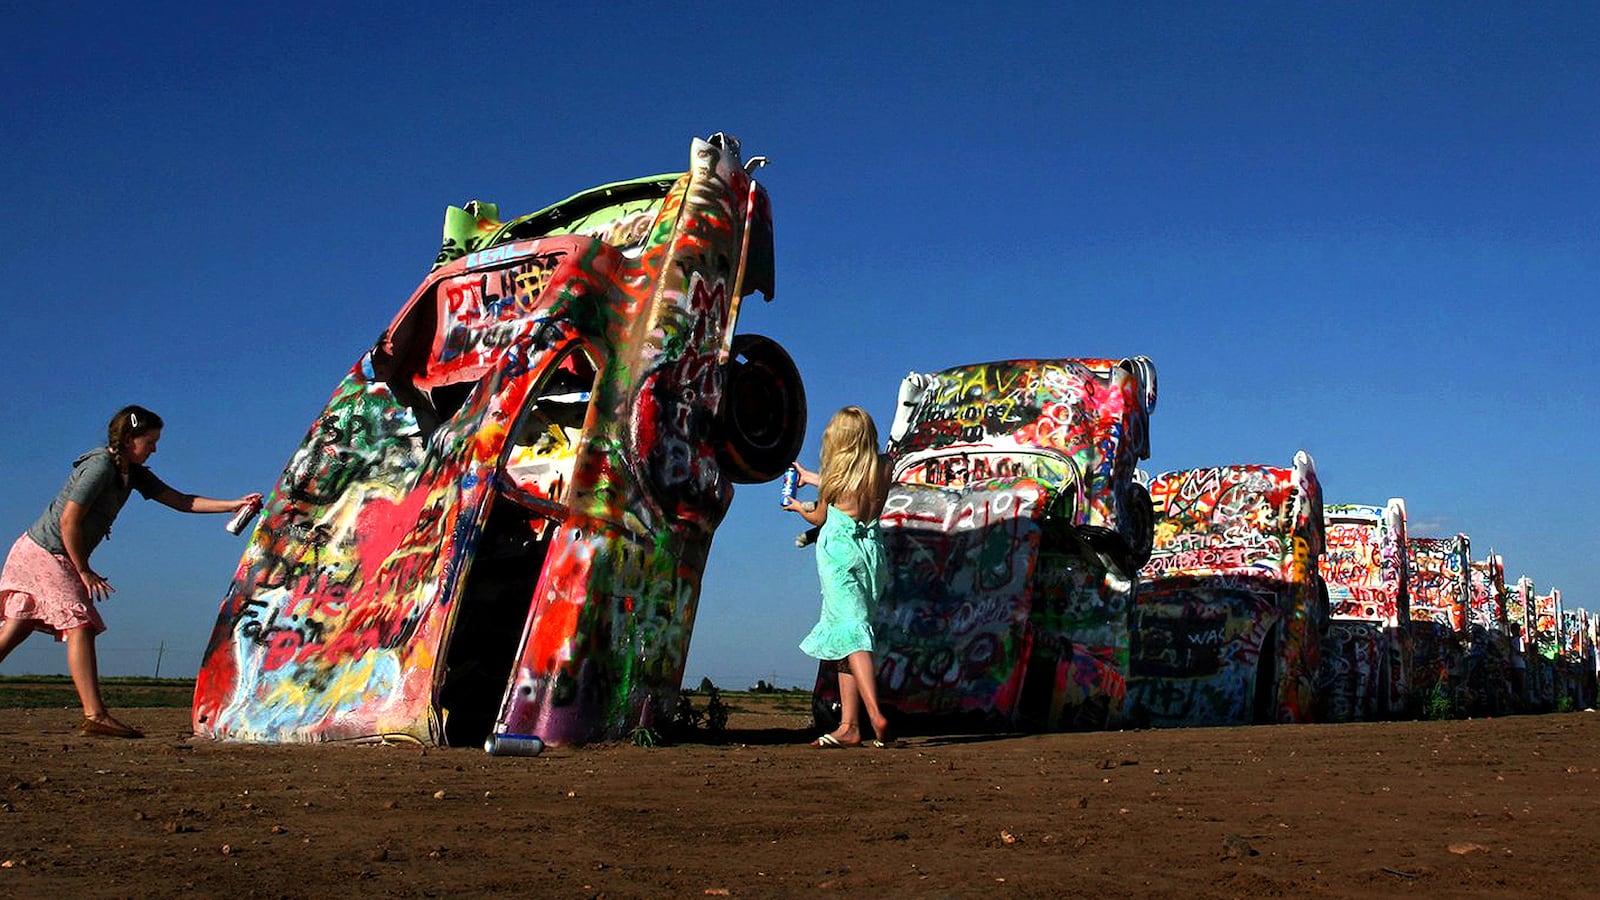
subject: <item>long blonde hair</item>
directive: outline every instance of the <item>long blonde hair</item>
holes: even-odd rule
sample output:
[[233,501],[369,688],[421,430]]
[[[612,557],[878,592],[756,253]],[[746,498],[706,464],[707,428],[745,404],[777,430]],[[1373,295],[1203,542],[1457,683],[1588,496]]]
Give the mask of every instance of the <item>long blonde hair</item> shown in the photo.
[[841,499],[854,506],[857,521],[871,521],[880,515],[886,490],[886,476],[878,452],[878,436],[875,423],[867,412],[858,406],[847,406],[835,413],[826,427],[822,437],[818,498],[824,504],[836,506]]

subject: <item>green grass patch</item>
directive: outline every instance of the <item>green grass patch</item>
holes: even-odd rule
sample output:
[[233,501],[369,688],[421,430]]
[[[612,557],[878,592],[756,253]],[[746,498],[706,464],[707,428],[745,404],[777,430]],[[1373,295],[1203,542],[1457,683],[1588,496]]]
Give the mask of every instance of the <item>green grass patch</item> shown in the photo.
[[[192,704],[195,680],[141,677],[101,678],[101,692],[106,705],[113,708],[188,707]],[[55,708],[80,706],[77,694],[69,676],[21,676],[0,677],[0,708]]]

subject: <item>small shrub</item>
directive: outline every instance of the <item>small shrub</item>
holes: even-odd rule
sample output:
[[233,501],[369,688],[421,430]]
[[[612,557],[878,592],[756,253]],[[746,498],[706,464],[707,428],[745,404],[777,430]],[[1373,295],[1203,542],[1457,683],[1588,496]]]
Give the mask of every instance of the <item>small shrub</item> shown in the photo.
[[1452,700],[1445,682],[1440,680],[1429,694],[1424,704],[1423,713],[1424,718],[1428,720],[1440,720],[1452,718],[1454,713]]
[[722,700],[719,689],[712,685],[707,692],[708,698],[705,713],[705,726],[712,736],[720,738],[725,731],[730,709],[728,705]]
[[699,730],[704,719],[704,713],[694,708],[691,691],[680,691],[677,704],[672,717],[671,721],[674,732],[682,734]]

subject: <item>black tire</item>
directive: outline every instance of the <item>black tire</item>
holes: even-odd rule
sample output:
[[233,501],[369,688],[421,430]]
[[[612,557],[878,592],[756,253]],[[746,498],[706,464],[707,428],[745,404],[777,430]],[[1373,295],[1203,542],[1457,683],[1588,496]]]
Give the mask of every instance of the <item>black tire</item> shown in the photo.
[[716,453],[725,475],[734,483],[761,483],[780,478],[797,457],[806,431],[806,400],[801,376],[789,355],[774,341],[758,334],[735,335],[725,372],[723,394],[718,413]]
[[1143,485],[1136,482],[1130,484],[1124,514],[1128,516],[1133,537],[1129,552],[1130,571],[1136,572],[1148,562],[1153,551],[1155,519],[1153,503],[1147,488]]
[[1106,555],[1125,575],[1134,578],[1153,552],[1154,510],[1148,491],[1142,484],[1134,483],[1129,486],[1127,499],[1120,513],[1127,519],[1132,541],[1120,531],[1100,526],[1085,526],[1080,529],[1080,535],[1091,548]]

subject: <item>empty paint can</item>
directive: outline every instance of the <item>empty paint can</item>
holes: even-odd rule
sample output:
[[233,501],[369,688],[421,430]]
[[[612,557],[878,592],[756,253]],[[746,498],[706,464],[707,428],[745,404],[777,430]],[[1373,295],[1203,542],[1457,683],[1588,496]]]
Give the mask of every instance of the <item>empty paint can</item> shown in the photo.
[[484,749],[487,754],[499,756],[538,756],[544,749],[544,743],[538,736],[517,734],[492,734],[485,740]]

